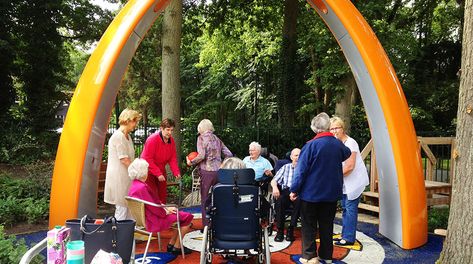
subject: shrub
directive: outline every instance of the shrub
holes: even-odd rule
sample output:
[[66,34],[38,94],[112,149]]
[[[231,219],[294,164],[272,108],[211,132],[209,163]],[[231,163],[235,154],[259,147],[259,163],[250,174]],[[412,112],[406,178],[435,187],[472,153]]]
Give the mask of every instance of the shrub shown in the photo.
[[[16,240],[15,236],[9,236],[5,235],[4,231],[4,227],[0,225],[0,263],[19,263],[22,257],[27,250],[27,248],[23,239]],[[43,256],[39,255],[33,259],[30,263],[33,264],[39,264],[43,263]]]
[[3,192],[0,192],[0,224],[8,225],[10,226],[18,222],[28,221],[30,223],[36,223],[46,219],[49,212],[49,200],[51,181],[52,163],[35,163],[25,167],[29,174],[24,178],[14,178],[10,175],[6,174],[0,174],[0,188]]
[[449,212],[449,208],[448,207],[445,207],[441,208],[431,208],[428,213],[428,228],[429,232],[433,232],[435,229],[439,228],[443,229],[447,229],[448,223]]

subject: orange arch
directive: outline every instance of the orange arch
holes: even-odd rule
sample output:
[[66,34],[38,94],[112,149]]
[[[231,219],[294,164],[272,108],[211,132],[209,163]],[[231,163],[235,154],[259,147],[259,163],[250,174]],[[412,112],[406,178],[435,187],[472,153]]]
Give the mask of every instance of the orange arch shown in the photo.
[[[355,76],[369,119],[378,160],[380,180],[380,232],[397,244],[406,249],[414,248],[423,245],[427,240],[427,224],[426,201],[420,157],[417,147],[416,135],[402,89],[387,56],[375,35],[363,17],[349,0],[307,0],[326,23],[339,43]],[[106,31],[88,62],[80,79],[71,102],[58,148],[53,176],[50,206],[50,227],[64,223],[67,219],[81,216],[85,214],[95,215],[97,199],[97,179],[109,117],[122,79],[128,65],[136,50],[147,31],[169,0],[130,0],[120,12]]]

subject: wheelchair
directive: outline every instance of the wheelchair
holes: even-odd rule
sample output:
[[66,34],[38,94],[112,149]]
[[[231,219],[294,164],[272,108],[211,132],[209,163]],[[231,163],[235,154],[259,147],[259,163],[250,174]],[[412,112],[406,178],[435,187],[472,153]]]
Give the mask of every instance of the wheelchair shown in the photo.
[[256,263],[265,263],[270,264],[270,249],[268,231],[263,225],[269,221],[268,213],[262,210],[263,204],[261,192],[259,186],[255,185],[254,179],[255,177],[253,169],[220,169],[218,172],[218,183],[211,189],[211,204],[207,212],[209,220],[209,225],[204,228],[201,254],[200,259],[201,264],[211,263],[213,255],[221,255],[224,257],[239,257],[250,258],[256,256]]

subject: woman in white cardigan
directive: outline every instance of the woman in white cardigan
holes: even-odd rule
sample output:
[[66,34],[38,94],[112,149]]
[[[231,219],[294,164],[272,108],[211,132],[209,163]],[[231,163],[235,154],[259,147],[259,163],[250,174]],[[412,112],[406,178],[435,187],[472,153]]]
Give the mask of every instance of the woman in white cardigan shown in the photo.
[[343,142],[346,147],[350,148],[352,153],[350,157],[343,162],[343,170],[344,180],[343,187],[342,210],[343,208],[342,219],[343,224],[342,231],[342,235],[334,244],[344,246],[347,245],[354,245],[356,238],[356,231],[358,210],[358,206],[361,195],[365,188],[369,184],[369,180],[366,167],[361,156],[360,150],[357,142],[346,134],[345,129],[345,125],[342,119],[338,117],[333,117],[331,120],[330,132],[334,134],[336,138]]

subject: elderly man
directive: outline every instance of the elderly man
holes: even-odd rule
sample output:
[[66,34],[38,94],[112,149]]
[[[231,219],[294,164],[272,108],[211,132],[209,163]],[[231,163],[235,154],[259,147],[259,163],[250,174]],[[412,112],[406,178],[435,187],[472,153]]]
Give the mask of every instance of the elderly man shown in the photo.
[[[292,184],[290,190],[290,196],[291,200],[300,199],[300,203],[302,224],[302,256],[299,262],[315,264],[319,262],[317,256],[326,263],[332,263],[333,246],[332,242],[333,226],[337,203],[342,197],[343,177],[342,162],[350,157],[351,151],[341,141],[337,139],[329,132],[330,124],[330,117],[325,113],[321,113],[312,119],[311,128],[316,134],[314,138],[305,144],[301,151],[297,167],[295,169]],[[320,245],[317,253],[315,240],[317,231],[317,226],[319,227],[320,241]]]
[[[295,148],[291,151],[290,158],[292,162],[283,166],[277,171],[275,176],[271,182],[271,184],[273,191],[273,196],[276,201],[276,210],[277,228],[278,230],[274,241],[279,242],[283,241],[284,237],[284,232],[285,212],[291,204],[289,197],[290,192],[289,189],[291,187],[294,170],[297,164],[299,156],[301,149]],[[286,239],[288,241],[293,241],[295,240],[293,231],[297,224],[297,221],[299,217],[299,199],[297,199],[292,203],[294,208],[291,217],[291,221],[289,226],[287,230]]]
[[256,142],[252,142],[249,146],[249,156],[245,157],[243,161],[247,168],[252,168],[255,172],[255,181],[260,182],[267,180],[270,177],[272,177],[272,172],[273,168],[271,164],[268,160],[261,156],[261,145]]

